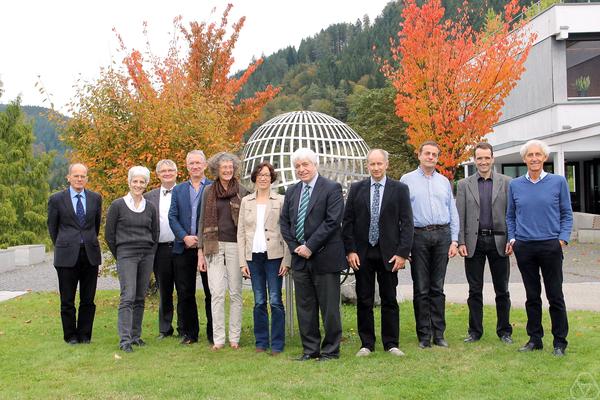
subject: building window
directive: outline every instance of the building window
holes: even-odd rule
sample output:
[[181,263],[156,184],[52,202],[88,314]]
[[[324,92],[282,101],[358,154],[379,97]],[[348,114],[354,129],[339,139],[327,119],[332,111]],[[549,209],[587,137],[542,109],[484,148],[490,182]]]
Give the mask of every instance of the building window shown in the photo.
[[571,41],[567,41],[566,57],[567,67],[567,89],[568,97],[600,97],[600,40],[575,40]]

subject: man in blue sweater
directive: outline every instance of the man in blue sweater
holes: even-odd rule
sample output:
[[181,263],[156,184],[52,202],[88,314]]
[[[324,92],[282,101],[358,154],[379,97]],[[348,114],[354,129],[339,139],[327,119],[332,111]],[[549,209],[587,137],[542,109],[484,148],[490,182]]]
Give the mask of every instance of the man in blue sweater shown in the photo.
[[526,291],[527,333],[531,339],[518,351],[529,352],[543,349],[542,305],[541,296],[540,269],[542,274],[551,317],[554,351],[554,356],[564,356],[567,345],[568,321],[562,288],[563,278],[562,264],[563,256],[562,248],[567,245],[571,232],[573,221],[569,190],[565,177],[548,173],[543,170],[543,166],[549,155],[549,148],[544,142],[537,140],[530,140],[521,147],[520,154],[528,169],[526,175],[513,180],[510,184],[506,219],[507,223],[510,251],[514,251]]

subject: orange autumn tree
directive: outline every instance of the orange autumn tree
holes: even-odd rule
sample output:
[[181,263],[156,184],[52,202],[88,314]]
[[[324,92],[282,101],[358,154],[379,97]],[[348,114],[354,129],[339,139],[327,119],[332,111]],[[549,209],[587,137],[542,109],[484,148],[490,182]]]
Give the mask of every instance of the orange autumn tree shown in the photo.
[[[238,102],[235,98],[262,60],[252,64],[240,78],[230,77],[230,70],[234,61],[232,53],[244,21],[244,17],[229,27],[228,16],[232,6],[228,5],[219,23],[193,22],[184,27],[180,16],[174,20],[175,33],[165,57],[152,55],[149,42],[146,53],[127,49],[121,37],[117,35],[124,58],[121,65],[117,64],[102,70],[97,81],[79,84],[71,106],[72,118],[65,127],[64,138],[73,149],[71,160],[86,163],[89,168],[90,186],[104,195],[106,204],[127,192],[127,170],[134,165],[145,165],[152,171],[159,159],[170,158],[176,162],[181,176],[185,176],[185,155],[191,149],[202,149],[208,157],[218,151],[238,151],[244,133],[258,117],[264,105],[277,94],[278,90],[270,86],[251,97]],[[147,28],[144,23],[144,33],[147,39]],[[151,186],[159,182],[153,178]]]
[[434,140],[442,147],[439,162],[441,172],[452,180],[459,165],[470,158],[472,146],[483,139],[500,117],[504,99],[515,85],[524,70],[524,64],[535,37],[523,28],[524,21],[516,21],[521,10],[517,0],[512,0],[505,6],[503,16],[489,13],[485,28],[480,32],[474,31],[468,23],[468,3],[464,3],[456,21],[443,20],[444,10],[440,0],[428,0],[420,7],[412,0],[406,0],[398,43],[392,41],[390,62],[383,62],[382,71],[391,81],[397,92],[395,103],[397,115],[407,123],[408,142],[416,148],[425,140]]

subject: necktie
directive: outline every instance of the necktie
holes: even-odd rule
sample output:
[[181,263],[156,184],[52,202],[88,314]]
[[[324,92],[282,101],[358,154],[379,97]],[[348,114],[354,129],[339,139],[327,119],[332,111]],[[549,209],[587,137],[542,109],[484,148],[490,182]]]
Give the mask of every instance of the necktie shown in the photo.
[[297,216],[296,231],[296,237],[299,243],[304,244],[304,224],[308,205],[310,198],[310,185],[305,185],[301,198]]
[[173,191],[171,190],[173,189],[164,189],[163,191],[163,195],[165,196]]
[[379,183],[377,181],[374,185],[374,193],[373,198],[371,204],[371,216],[369,230],[369,242],[373,247],[378,243],[379,235],[379,224],[378,226],[379,218],[380,192],[380,187],[383,186]]
[[85,213],[82,201],[82,196],[81,194],[77,194],[76,214],[80,227],[83,227],[85,223]]

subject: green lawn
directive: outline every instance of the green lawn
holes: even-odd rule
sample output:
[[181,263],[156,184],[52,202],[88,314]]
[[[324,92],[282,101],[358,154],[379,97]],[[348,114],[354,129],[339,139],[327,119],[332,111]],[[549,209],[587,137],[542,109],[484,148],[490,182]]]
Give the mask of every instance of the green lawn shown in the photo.
[[[302,352],[297,335],[289,341],[284,354],[277,358],[254,353],[252,329],[251,293],[245,293],[242,349],[238,351],[227,349],[217,353],[211,352],[203,336],[199,344],[186,347],[179,345],[176,339],[156,340],[157,300],[147,302],[143,336],[149,345],[130,354],[119,352],[116,325],[118,293],[114,291],[98,292],[96,318],[92,345],[69,346],[62,341],[57,293],[33,293],[0,304],[0,399],[19,399],[23,398],[154,399],[177,398],[246,399],[297,398],[382,399],[387,398],[446,399],[566,399],[583,394],[573,385],[577,379],[589,383],[593,380],[600,383],[600,313],[570,312],[570,344],[566,358],[558,359],[551,355],[551,334],[546,337],[544,351],[520,355],[516,349],[526,341],[524,310],[513,310],[515,344],[509,347],[496,339],[494,332],[494,308],[486,307],[486,334],[480,343],[468,345],[462,344],[467,322],[467,309],[465,305],[448,304],[447,311],[449,349],[419,350],[416,342],[412,305],[408,302],[401,304],[401,348],[408,356],[396,359],[379,349],[368,359],[357,359],[354,354],[360,346],[356,331],[354,306],[343,306],[344,338],[340,360],[324,363],[290,361]],[[546,311],[544,325],[549,325]]]

